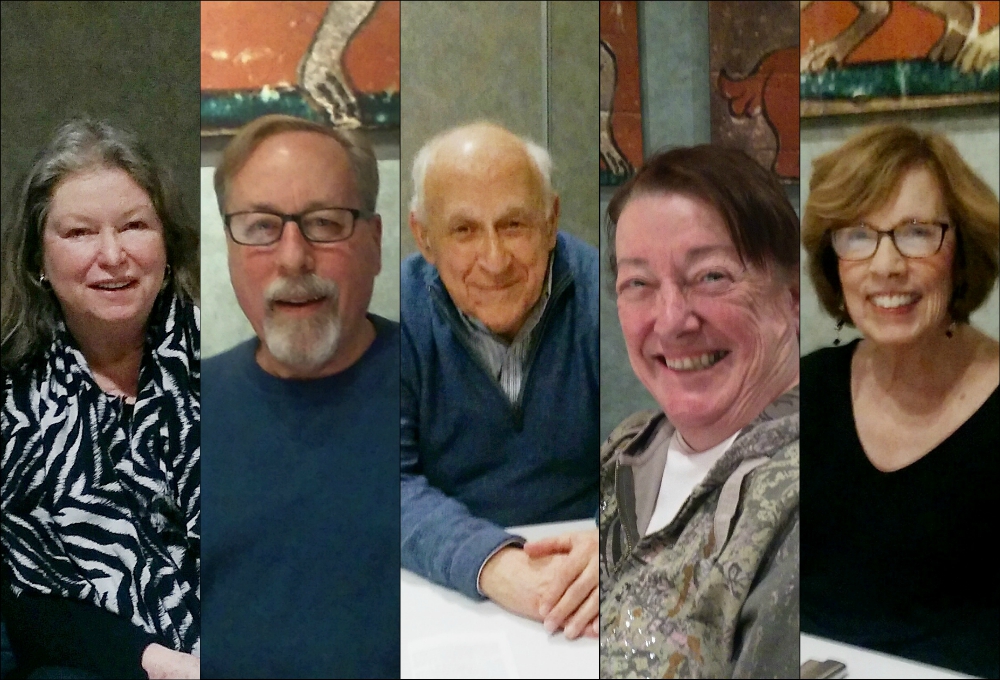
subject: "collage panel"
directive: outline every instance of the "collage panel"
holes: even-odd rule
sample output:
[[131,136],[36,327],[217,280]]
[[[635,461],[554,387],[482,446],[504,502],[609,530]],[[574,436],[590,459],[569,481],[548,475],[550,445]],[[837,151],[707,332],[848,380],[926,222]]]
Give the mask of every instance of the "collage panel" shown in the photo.
[[198,2],[38,3],[4,2],[0,4],[0,99],[2,103],[2,294],[2,569],[3,677],[198,677],[202,634],[200,614],[200,508],[199,251],[196,161],[199,108],[193,96],[199,80]]
[[803,673],[839,672],[858,677],[997,677],[1000,673],[1000,593],[990,561],[970,555],[969,546],[989,544],[996,534],[998,467],[1000,356],[1000,295],[996,284],[1000,241],[1000,65],[998,57],[1000,2],[858,3],[856,10],[834,2],[813,2],[801,10],[801,168],[803,176],[802,269],[802,443],[801,648]]
[[202,671],[206,677],[397,677],[399,673],[399,322],[399,213],[400,4],[396,2],[202,3],[201,60],[202,149],[201,166],[205,360],[203,370],[204,527],[203,540],[205,653]]
[[601,3],[601,348],[600,677],[798,677],[799,668],[799,435],[798,2]]
[[402,232],[401,633],[403,677],[595,677],[598,665],[597,470],[598,434],[598,198],[596,194],[597,63],[598,9],[597,2],[402,2],[402,224]]

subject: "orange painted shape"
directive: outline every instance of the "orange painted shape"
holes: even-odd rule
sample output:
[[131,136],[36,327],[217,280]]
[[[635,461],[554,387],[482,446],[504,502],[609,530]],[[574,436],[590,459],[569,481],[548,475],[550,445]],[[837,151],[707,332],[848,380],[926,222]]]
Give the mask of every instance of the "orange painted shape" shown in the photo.
[[[925,57],[944,32],[945,23],[939,16],[902,0],[894,0],[891,4],[891,11],[885,22],[862,42],[845,60],[847,64],[867,62],[919,59]],[[803,53],[812,45],[817,45],[832,39],[853,23],[860,12],[852,2],[821,0],[812,4],[801,13],[800,33],[801,37],[800,48]],[[985,32],[997,24],[1000,17],[1000,0],[990,0],[979,3],[981,11],[979,30]]]
[[380,2],[348,45],[342,60],[344,70],[356,92],[398,92],[400,88],[400,4],[398,0],[393,2]]
[[294,85],[297,79],[296,70],[311,41],[329,3],[324,1],[268,1],[246,2],[210,1],[201,3],[201,89],[206,90],[258,89],[264,86]]

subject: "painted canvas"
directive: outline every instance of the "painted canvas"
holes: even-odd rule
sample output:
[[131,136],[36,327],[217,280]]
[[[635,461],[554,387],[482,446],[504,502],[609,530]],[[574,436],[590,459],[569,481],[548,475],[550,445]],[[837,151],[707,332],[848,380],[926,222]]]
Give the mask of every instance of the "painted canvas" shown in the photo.
[[201,106],[203,135],[228,134],[254,118],[270,113],[284,113],[348,128],[398,128],[400,107],[399,2],[343,1],[329,2],[294,1],[290,2],[201,2]]
[[709,61],[711,81],[711,138],[713,142],[743,149],[763,166],[775,173],[783,183],[796,183],[799,179],[799,150],[798,1],[781,0],[768,2],[743,1],[713,2],[709,4]]
[[643,157],[640,95],[637,2],[601,1],[600,6],[600,74],[599,80],[600,126],[600,185],[613,186],[623,183],[642,162]]
[[906,2],[874,2],[801,2],[801,113],[810,116],[899,110],[1000,102],[1000,1]]

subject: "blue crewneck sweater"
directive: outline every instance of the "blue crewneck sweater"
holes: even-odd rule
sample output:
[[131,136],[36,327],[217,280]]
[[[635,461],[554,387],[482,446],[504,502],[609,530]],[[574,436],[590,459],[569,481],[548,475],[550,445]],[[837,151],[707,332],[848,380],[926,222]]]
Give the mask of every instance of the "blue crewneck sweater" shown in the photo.
[[357,363],[337,374],[313,381],[282,380],[262,371],[255,360],[256,338],[202,363],[202,497],[203,677],[398,677],[400,673],[398,503],[399,325],[370,315],[376,329],[376,339]]
[[435,268],[417,253],[404,260],[401,277],[401,380],[402,566],[476,599],[479,569],[495,549],[512,538],[502,527],[595,517],[598,493],[599,437],[599,270],[597,249],[560,231],[553,261],[552,291],[530,350],[521,401],[513,406],[459,331],[462,321]]

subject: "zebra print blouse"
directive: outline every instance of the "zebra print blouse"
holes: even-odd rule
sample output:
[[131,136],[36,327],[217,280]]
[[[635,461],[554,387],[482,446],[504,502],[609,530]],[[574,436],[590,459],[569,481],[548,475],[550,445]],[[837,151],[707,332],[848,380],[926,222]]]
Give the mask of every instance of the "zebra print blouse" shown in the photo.
[[146,351],[140,370],[137,398],[133,406],[100,390],[83,356],[65,327],[60,328],[53,344],[39,359],[4,377],[2,483],[2,543],[10,585],[15,597],[27,591],[78,599],[106,609],[179,651],[200,653],[200,314],[197,307],[166,289],[155,303],[147,328]]

